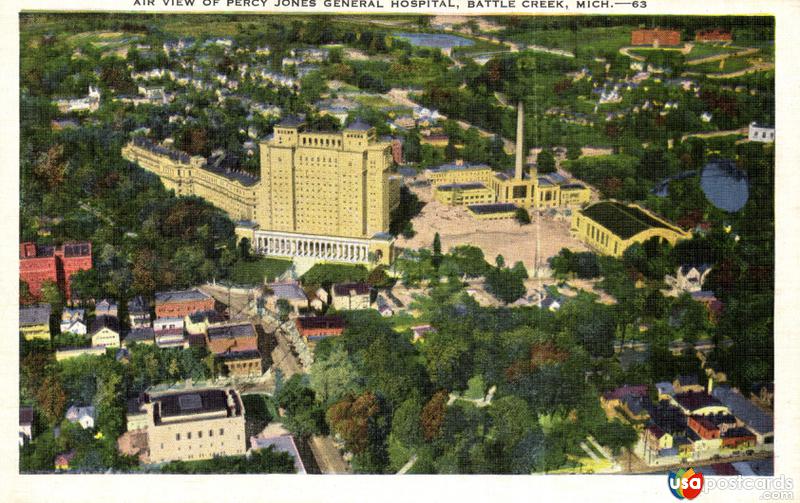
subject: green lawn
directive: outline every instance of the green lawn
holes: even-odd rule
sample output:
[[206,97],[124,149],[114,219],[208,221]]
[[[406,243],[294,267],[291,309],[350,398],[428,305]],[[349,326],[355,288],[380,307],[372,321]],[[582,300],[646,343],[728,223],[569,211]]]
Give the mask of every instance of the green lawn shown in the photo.
[[267,258],[260,257],[249,261],[239,261],[235,263],[229,275],[229,279],[236,284],[247,284],[251,285],[262,284],[265,276],[268,282],[273,280],[287,270],[291,264],[290,260]]
[[567,29],[545,30],[532,30],[527,33],[510,35],[512,40],[528,44],[533,44],[575,52],[579,50],[587,50],[591,52],[613,52],[624,46],[630,45],[631,28],[623,25],[618,27],[608,27],[586,28],[576,32]]
[[752,55],[748,56],[727,58],[724,62],[724,66],[720,67],[720,62],[711,62],[689,67],[691,71],[706,73],[729,73],[738,71],[747,68],[751,66],[750,60],[754,57]]

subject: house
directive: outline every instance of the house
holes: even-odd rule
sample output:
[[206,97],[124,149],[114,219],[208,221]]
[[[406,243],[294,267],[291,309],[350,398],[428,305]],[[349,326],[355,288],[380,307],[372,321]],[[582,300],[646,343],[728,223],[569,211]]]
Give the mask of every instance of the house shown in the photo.
[[155,341],[157,347],[162,348],[185,348],[188,343],[182,328],[168,328],[158,331],[154,331]]
[[308,308],[308,298],[299,283],[295,281],[286,281],[284,282],[276,282],[267,284],[265,288],[265,304],[266,308],[274,312],[279,312],[278,303],[279,300],[286,300],[294,313],[297,314],[299,310]]
[[658,426],[654,424],[651,424],[646,427],[642,438],[646,447],[651,450],[656,451],[661,451],[665,449],[669,449],[673,447],[673,436],[669,433],[664,431]]
[[60,326],[61,333],[72,333],[78,335],[86,335],[87,331],[87,327],[85,323],[85,309],[77,309],[65,308],[63,311]]
[[563,299],[559,297],[557,297],[547,294],[538,304],[539,307],[553,312],[559,310],[562,305]]
[[325,303],[329,305],[330,301],[329,295],[328,293],[324,288],[320,287],[314,292],[317,297]]
[[368,309],[370,306],[370,300],[371,290],[370,286],[365,283],[346,283],[334,285],[332,289],[332,305],[335,310],[353,310]]
[[130,331],[124,339],[123,344],[124,347],[129,348],[134,344],[142,344],[151,345],[155,344],[155,334],[154,329],[148,326],[149,327],[136,328]]
[[26,443],[31,441],[33,437],[33,429],[34,411],[32,407],[28,406],[19,406],[19,442],[21,447]]
[[84,429],[95,428],[96,410],[94,406],[76,406],[72,405],[67,411],[65,416],[68,421],[72,423],[78,423]]
[[733,428],[727,431],[722,437],[722,446],[735,449],[742,447],[754,447],[757,443],[757,437],[750,429],[743,427]]
[[117,317],[118,313],[118,305],[114,301],[107,299],[103,299],[99,302],[95,304],[95,315],[99,317],[100,316],[110,316]]
[[664,400],[668,400],[675,392],[672,383],[664,381],[666,382],[660,382],[655,384],[656,389],[658,393],[658,401]]
[[155,313],[157,318],[182,317],[194,312],[214,309],[215,301],[212,297],[196,288],[181,291],[159,292],[155,294]]
[[643,399],[647,399],[649,394],[647,385],[622,385],[624,386],[603,393],[600,400],[602,405],[607,413],[613,413],[613,410],[622,405],[622,400],[631,397],[639,397]]
[[719,29],[705,29],[703,30],[699,30],[695,32],[695,41],[700,42],[733,42],[732,32]]
[[228,376],[250,376],[262,374],[262,360],[258,345],[258,335],[252,322],[246,321],[244,322],[229,322],[210,325],[207,330],[206,343],[209,351],[222,361]]
[[697,392],[701,392],[705,391],[704,386],[700,385],[697,376],[693,375],[682,375],[684,376],[679,376],[673,381],[672,386],[675,393],[682,393],[692,391]]
[[394,313],[393,309],[389,301],[383,293],[379,293],[376,298],[376,306],[378,311],[382,317],[388,317],[393,315]]
[[91,326],[89,334],[92,339],[92,346],[116,348],[120,346],[120,329],[118,320],[115,316],[101,315],[96,317]]
[[729,409],[717,399],[703,391],[702,392],[694,391],[687,391],[689,392],[678,393],[671,397],[671,402],[683,411],[686,416],[699,415],[707,415],[711,414],[728,413]]
[[768,383],[762,383],[754,385],[751,392],[751,397],[767,407],[772,408],[774,397],[774,383],[770,382]]
[[156,333],[161,332],[167,330],[173,330],[178,329],[182,331],[184,330],[184,318],[180,317],[164,317],[162,318],[158,318],[153,321],[153,329]]
[[772,125],[760,124],[756,122],[749,123],[748,134],[748,139],[749,141],[765,143],[771,143],[775,141],[775,127]]
[[689,293],[701,291],[703,285],[712,269],[711,265],[705,264],[698,265],[683,265],[678,268],[674,277],[669,275],[665,276],[664,280],[667,285],[679,292],[687,292]]
[[724,304],[716,298],[715,294],[711,291],[706,291],[702,290],[700,291],[692,292],[691,295],[692,299],[703,304],[707,311],[708,317],[711,322],[716,322],[724,309]]
[[48,304],[39,304],[28,307],[19,307],[19,331],[26,340],[32,340],[39,339],[50,340],[51,336],[50,326],[51,306]]
[[425,337],[428,333],[435,333],[437,330],[430,325],[420,325],[409,327],[413,334],[412,338],[412,342],[416,342],[422,340],[424,341]]
[[76,450],[72,450],[65,453],[58,454],[54,461],[55,470],[60,471],[64,471],[69,470],[70,464],[74,458],[76,454]]
[[296,327],[300,336],[304,338],[307,342],[315,342],[326,337],[341,335],[345,327],[344,319],[339,316],[333,315],[320,316],[302,317],[295,320]]
[[649,415],[648,406],[650,405],[650,401],[649,397],[644,397],[636,395],[628,395],[622,398],[620,407],[629,419],[636,421],[643,421],[649,419]]
[[149,327],[151,322],[151,318],[149,306],[142,296],[135,296],[128,304],[128,309],[129,323],[131,328],[134,329]]
[[183,320],[183,325],[185,330],[190,336],[195,335],[204,335],[210,325],[223,322],[224,318],[221,314],[214,310],[207,310],[203,311],[199,311],[189,314]]

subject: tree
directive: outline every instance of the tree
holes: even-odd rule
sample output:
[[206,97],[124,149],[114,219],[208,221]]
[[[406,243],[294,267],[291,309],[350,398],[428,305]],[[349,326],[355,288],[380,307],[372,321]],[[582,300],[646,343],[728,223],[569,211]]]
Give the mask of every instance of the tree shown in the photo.
[[251,256],[251,244],[249,238],[243,237],[239,242],[237,246],[240,258],[245,261],[250,260]]
[[372,392],[368,391],[354,398],[347,398],[335,404],[329,408],[326,416],[333,431],[340,435],[345,442],[346,448],[355,454],[359,454],[365,452],[369,446],[370,440],[370,424],[379,411],[378,400]]
[[358,390],[358,374],[346,351],[341,347],[336,347],[325,359],[318,359],[312,364],[309,374],[309,385],[323,404],[339,401],[345,396],[354,393]]
[[416,447],[422,443],[422,432],[420,419],[422,410],[422,404],[417,397],[413,397],[406,400],[396,409],[392,418],[392,427],[391,432],[393,437],[399,441],[404,447]]
[[426,403],[421,412],[420,417],[420,421],[423,437],[427,441],[431,441],[437,438],[441,435],[445,416],[448,393],[444,390],[440,390],[434,394],[432,398]]
[[325,416],[324,412],[315,401],[314,392],[306,386],[300,374],[295,374],[282,385],[276,396],[277,404],[285,410],[287,416],[284,424],[292,433],[302,438],[307,438],[313,434],[324,431],[324,424]]
[[566,155],[567,159],[571,160],[575,160],[581,157],[582,153],[582,149],[578,143],[574,142],[570,142],[567,146],[567,150]]
[[453,389],[463,389],[469,377],[471,367],[470,362],[470,344],[466,334],[456,334],[449,331],[439,332],[428,334],[425,344],[422,348],[422,352],[425,357],[427,370],[432,382],[440,388]]
[[42,283],[41,294],[42,300],[50,305],[52,309],[52,313],[58,315],[64,307],[64,296],[58,286],[54,281],[48,280]]
[[516,210],[515,215],[517,222],[521,225],[527,225],[531,223],[530,215],[526,209],[521,207]]
[[42,412],[50,424],[57,424],[63,417],[66,401],[66,397],[60,380],[56,374],[50,374],[45,377],[40,388],[36,392],[36,399]]
[[540,174],[545,174],[552,173],[556,171],[556,163],[555,158],[551,150],[544,147],[537,156],[537,172]]
[[433,242],[433,254],[431,260],[433,266],[437,271],[442,261],[442,256],[441,241],[439,233],[437,232],[434,237]]
[[278,314],[281,321],[287,321],[292,310],[292,308],[288,300],[283,298],[277,300],[276,306],[278,310]]
[[444,150],[444,156],[446,161],[454,161],[458,156],[458,151],[454,143],[452,137],[448,143]]

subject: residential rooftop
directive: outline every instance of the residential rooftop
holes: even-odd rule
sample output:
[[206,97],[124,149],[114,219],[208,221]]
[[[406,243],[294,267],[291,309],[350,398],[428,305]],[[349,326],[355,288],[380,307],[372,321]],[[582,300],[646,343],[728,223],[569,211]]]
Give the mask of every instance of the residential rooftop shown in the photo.
[[157,305],[175,302],[185,302],[210,299],[210,296],[196,288],[186,290],[163,292],[157,292],[155,295],[155,300]]
[[50,304],[38,304],[30,307],[24,307],[20,306],[19,311],[19,322],[20,326],[45,324],[49,323],[49,319],[52,311]]

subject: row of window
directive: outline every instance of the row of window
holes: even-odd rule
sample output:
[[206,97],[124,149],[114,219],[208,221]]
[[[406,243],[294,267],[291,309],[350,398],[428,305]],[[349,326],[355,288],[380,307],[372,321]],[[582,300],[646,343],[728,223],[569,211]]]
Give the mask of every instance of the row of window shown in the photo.
[[[190,431],[186,433],[186,439],[191,441],[192,437],[192,432]],[[197,434],[197,438],[203,438],[203,431],[198,429]],[[208,437],[213,437],[214,433],[213,429],[208,429]],[[219,428],[219,436],[224,436],[224,428]],[[181,441],[181,434],[176,432],[176,441]]]

